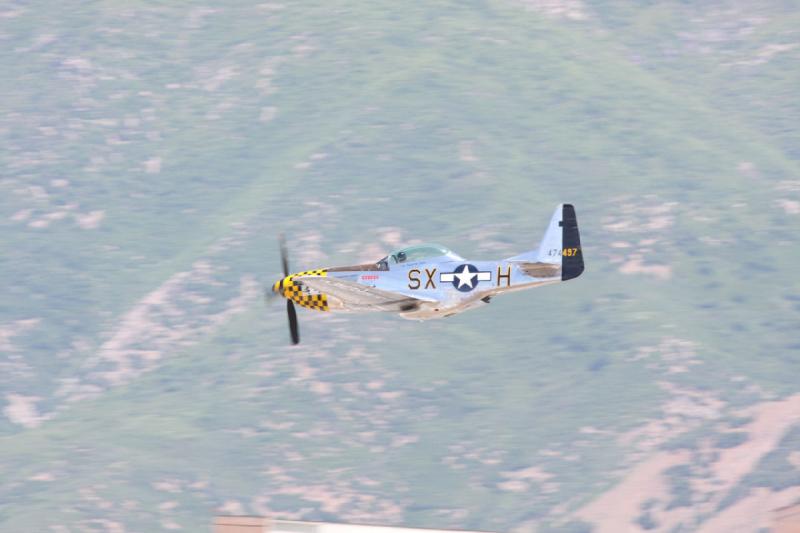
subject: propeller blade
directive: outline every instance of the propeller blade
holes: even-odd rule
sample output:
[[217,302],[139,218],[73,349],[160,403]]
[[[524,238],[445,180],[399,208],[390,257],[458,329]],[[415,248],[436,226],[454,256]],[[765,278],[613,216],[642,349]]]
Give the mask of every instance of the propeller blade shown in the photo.
[[[287,312],[292,345],[295,345],[299,343],[299,330],[297,316],[294,303],[290,298],[287,298]],[[282,266],[284,277],[288,277],[290,275],[286,242],[284,235],[280,233],[279,238],[279,243]]]
[[288,255],[285,238],[282,233],[279,237],[280,249],[282,265],[284,277],[289,276],[289,272]]
[[299,342],[299,334],[297,317],[294,305],[292,300],[287,299],[287,311],[289,322],[289,327],[291,336],[292,344],[297,345]]

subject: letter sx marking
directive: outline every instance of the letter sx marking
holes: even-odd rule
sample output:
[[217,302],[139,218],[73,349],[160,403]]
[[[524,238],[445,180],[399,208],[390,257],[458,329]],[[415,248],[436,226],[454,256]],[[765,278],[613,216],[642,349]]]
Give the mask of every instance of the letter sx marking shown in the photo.
[[[422,271],[418,269],[413,269],[408,272],[409,285],[408,285],[409,289],[415,290],[420,288],[422,286],[422,282],[420,278]],[[425,268],[424,271],[427,278],[425,282],[424,289],[436,289],[434,278],[437,271],[436,267],[432,269]]]

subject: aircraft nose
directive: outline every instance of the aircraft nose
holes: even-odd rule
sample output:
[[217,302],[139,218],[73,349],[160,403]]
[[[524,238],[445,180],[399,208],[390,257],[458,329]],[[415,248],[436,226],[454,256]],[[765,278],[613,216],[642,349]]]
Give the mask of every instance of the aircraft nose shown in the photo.
[[282,294],[282,286],[283,278],[274,283],[272,287],[272,291],[277,294]]

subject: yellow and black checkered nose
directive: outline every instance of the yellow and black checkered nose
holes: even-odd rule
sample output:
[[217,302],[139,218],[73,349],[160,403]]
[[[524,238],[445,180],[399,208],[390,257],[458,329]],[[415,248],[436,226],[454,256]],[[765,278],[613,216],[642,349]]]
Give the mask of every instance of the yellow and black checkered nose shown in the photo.
[[323,269],[316,270],[306,271],[293,274],[282,279],[275,283],[272,288],[273,291],[303,307],[320,311],[329,311],[327,297],[323,294],[310,292],[293,281],[296,276],[319,276],[323,277],[327,275],[327,271]]

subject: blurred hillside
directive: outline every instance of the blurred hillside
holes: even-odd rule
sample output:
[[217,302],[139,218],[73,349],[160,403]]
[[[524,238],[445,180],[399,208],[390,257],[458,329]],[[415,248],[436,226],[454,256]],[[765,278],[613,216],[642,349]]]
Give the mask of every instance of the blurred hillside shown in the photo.
[[[732,523],[753,532],[767,525],[770,510],[800,500],[800,237],[800,7],[797,2],[611,2],[571,0],[479,0],[411,5],[397,2],[226,2],[215,7],[192,2],[12,2],[0,5],[0,274],[0,532],[202,530],[216,513],[252,513],[292,518],[514,531],[729,531]],[[400,242],[438,241],[469,258],[505,257],[535,246],[556,203],[576,204],[588,271],[578,280],[498,299],[484,309],[437,322],[408,322],[393,316],[300,314],[303,344],[290,348],[282,305],[264,309],[260,290],[280,274],[276,234],[288,234],[295,270],[377,259]]]

